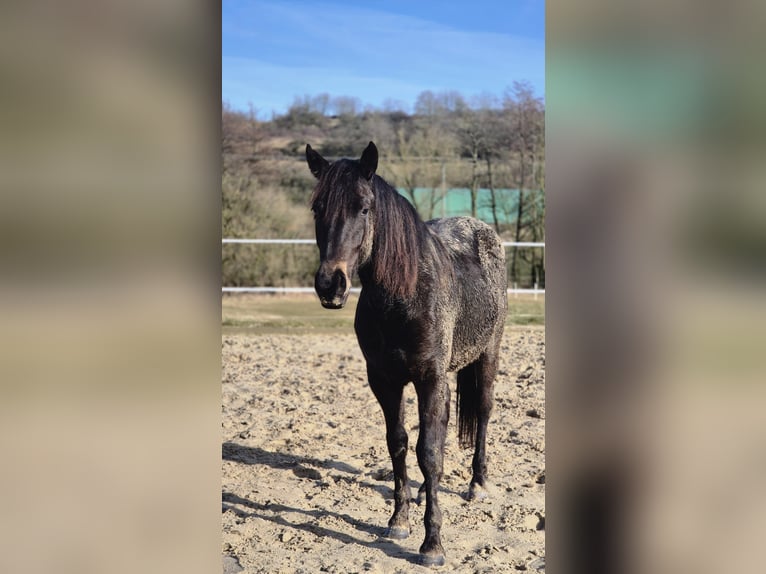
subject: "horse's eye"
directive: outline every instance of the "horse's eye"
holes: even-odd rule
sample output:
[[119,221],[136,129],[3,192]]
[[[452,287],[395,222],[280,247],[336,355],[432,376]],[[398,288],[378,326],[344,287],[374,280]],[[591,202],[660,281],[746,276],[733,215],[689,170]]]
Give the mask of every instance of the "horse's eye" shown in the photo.
[[369,209],[367,208],[363,208],[361,212],[363,216],[364,215],[367,215],[369,211]]

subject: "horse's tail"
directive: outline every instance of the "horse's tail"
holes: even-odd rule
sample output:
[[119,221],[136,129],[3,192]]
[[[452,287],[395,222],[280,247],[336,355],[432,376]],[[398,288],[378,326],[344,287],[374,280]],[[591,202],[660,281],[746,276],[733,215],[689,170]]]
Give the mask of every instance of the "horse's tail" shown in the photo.
[[472,363],[457,372],[457,395],[458,435],[459,443],[462,448],[471,448],[475,442],[480,401],[479,381],[477,363]]

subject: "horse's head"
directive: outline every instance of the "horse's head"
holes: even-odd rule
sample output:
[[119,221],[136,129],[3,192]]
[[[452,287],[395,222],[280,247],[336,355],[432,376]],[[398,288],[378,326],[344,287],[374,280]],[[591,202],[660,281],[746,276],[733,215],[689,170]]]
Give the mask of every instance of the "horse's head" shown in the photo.
[[306,147],[306,157],[310,169],[318,181],[310,204],[315,217],[316,239],[320,254],[320,266],[315,277],[315,289],[324,308],[339,309],[345,305],[351,286],[351,277],[357,268],[369,260],[372,250],[375,198],[373,190],[373,182],[378,160],[378,150],[371,141],[358,161],[343,159],[330,163],[308,145]]

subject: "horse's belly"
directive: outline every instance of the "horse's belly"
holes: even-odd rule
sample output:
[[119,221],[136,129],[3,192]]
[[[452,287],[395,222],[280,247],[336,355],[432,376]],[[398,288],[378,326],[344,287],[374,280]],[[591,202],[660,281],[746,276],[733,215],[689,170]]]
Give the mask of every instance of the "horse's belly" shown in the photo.
[[457,329],[453,339],[453,344],[448,371],[454,371],[459,370],[478,359],[486,350],[491,341],[493,330],[492,328],[478,330],[474,329],[470,331],[459,332]]

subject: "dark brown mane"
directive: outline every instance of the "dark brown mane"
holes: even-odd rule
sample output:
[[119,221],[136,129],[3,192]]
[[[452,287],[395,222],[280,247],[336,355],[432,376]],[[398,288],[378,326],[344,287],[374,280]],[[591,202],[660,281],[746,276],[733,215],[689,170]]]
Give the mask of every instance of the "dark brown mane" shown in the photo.
[[403,299],[413,295],[418,281],[418,264],[420,257],[420,235],[426,233],[425,226],[412,205],[391,186],[378,176],[374,176],[373,184],[376,199],[372,264],[375,282],[381,284],[390,295]]

